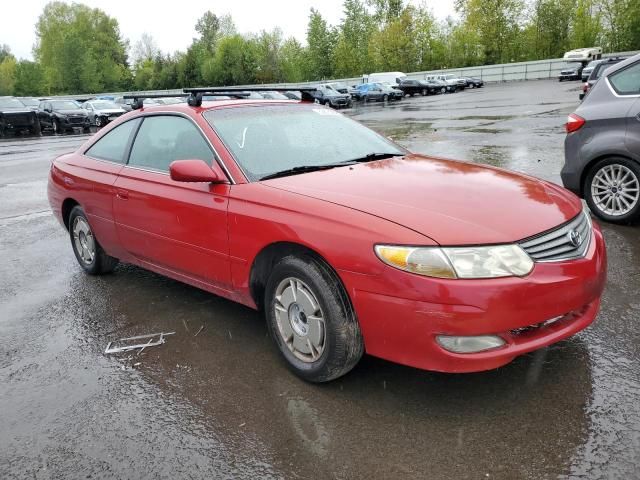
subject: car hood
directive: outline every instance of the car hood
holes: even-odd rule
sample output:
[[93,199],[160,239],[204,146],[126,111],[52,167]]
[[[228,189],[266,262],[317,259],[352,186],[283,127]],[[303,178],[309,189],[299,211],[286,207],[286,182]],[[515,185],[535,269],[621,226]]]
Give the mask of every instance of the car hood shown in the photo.
[[20,114],[31,113],[34,111],[26,107],[18,108],[10,108],[12,107],[6,108],[0,108],[0,113],[7,114]]
[[575,217],[583,208],[580,200],[565,189],[541,180],[488,166],[411,154],[407,156],[263,181],[265,185],[348,207],[397,223],[424,235],[443,245],[462,245],[495,244],[514,242],[553,228]]
[[95,113],[102,114],[121,114],[126,112],[124,110],[120,108],[115,108],[117,109],[103,109],[95,110]]
[[80,109],[64,109],[62,110],[55,110],[54,113],[56,113],[64,115],[84,115],[88,114],[84,110]]

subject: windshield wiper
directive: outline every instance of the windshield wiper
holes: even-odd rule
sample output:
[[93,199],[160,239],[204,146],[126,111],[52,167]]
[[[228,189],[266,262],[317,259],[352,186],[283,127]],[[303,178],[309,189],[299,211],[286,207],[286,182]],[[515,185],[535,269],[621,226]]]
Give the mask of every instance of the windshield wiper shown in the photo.
[[298,166],[288,169],[287,169],[263,176],[258,180],[264,180],[303,173],[322,170],[325,170],[347,165],[384,159],[404,155],[401,153],[384,153],[371,153],[364,156],[334,163],[321,165],[308,165]]
[[286,176],[309,172],[329,169],[334,168],[341,165],[337,164],[326,164],[324,165],[308,165],[298,166],[269,174],[262,177],[258,180],[264,180]]
[[340,165],[358,163],[362,163],[379,160],[400,156],[404,156],[404,153],[380,152],[373,152],[366,155],[352,159],[347,160],[337,163]]

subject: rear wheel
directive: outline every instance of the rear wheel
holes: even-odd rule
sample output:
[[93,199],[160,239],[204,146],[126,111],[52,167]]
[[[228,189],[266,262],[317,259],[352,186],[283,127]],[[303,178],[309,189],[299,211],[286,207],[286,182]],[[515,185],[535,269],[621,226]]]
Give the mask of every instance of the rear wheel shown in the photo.
[[586,177],[584,188],[584,195],[589,207],[594,214],[603,220],[611,223],[626,224],[640,222],[640,165],[630,160],[620,157],[611,157],[602,160],[595,164]]
[[445,87],[441,87],[440,89],[440,93],[442,94],[446,93],[446,89]]
[[387,94],[384,94],[382,97],[382,102],[387,103],[388,99],[389,98]]
[[364,347],[358,323],[346,293],[340,281],[332,270],[321,261],[309,256],[287,256],[279,261],[274,267],[267,283],[265,294],[265,306],[268,326],[272,337],[291,370],[303,379],[313,382],[326,382],[344,375],[356,365],[364,351]]
[[98,275],[112,272],[118,263],[117,259],[106,254],[95,237],[89,224],[88,220],[81,207],[75,206],[72,210],[69,217],[69,233],[73,251],[80,266],[90,275]]
[[30,132],[32,135],[41,136],[41,127],[40,122],[36,118],[34,125],[30,128]]

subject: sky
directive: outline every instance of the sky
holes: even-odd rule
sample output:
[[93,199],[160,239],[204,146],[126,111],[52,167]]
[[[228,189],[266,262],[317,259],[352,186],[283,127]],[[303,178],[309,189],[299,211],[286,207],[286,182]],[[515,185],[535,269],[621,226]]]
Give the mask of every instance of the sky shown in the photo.
[[[210,10],[217,15],[231,14],[239,33],[256,33],[263,29],[270,30],[277,26],[281,28],[285,36],[294,36],[304,44],[310,7],[316,8],[330,24],[338,24],[343,15],[342,8],[343,0],[226,0],[181,0],[174,5],[170,2],[123,0],[81,0],[76,3],[83,3],[93,8],[99,8],[118,20],[122,36],[134,44],[144,32],[149,33],[154,39],[157,46],[165,53],[186,49],[196,35],[194,27],[197,20],[205,11]],[[0,20],[0,44],[8,44],[16,57],[32,59],[32,48],[35,42],[35,24],[48,0],[25,0],[18,2],[4,0]],[[454,14],[453,0],[428,0],[426,3],[439,20]],[[408,0],[416,5],[423,2],[417,0]]]

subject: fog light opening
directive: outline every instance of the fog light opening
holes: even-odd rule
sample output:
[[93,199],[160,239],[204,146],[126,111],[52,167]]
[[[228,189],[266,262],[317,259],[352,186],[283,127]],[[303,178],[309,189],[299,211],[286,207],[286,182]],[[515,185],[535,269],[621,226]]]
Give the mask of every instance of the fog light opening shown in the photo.
[[440,335],[436,337],[437,343],[445,350],[455,353],[475,353],[490,350],[504,346],[506,342],[501,337],[494,335],[468,336],[456,336]]

